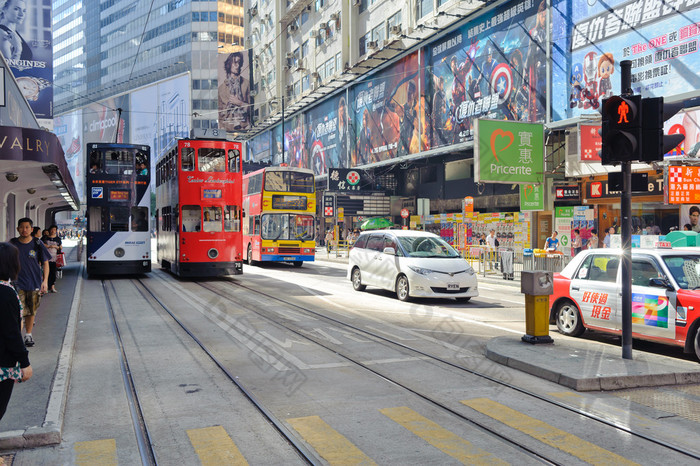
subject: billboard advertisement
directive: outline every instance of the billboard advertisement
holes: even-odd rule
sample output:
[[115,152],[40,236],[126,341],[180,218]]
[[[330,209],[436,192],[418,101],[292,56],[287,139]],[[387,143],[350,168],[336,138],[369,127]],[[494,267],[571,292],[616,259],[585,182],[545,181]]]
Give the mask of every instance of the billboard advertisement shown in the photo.
[[54,119],[54,131],[63,149],[68,168],[72,176],[75,187],[80,200],[81,204],[85,202],[84,173],[84,146],[82,136],[82,110],[77,110]]
[[129,117],[130,127],[130,139],[126,139],[125,142],[136,144],[144,144],[151,147],[151,168],[153,172],[156,162],[174,140],[179,137],[188,137],[190,133],[190,84],[189,75],[183,75],[173,79],[165,80],[149,86],[142,88],[131,93]]
[[[129,107],[129,95],[125,94],[117,97],[113,97],[90,105],[83,108],[83,132],[84,144],[99,142],[107,142],[130,143],[130,127],[128,123]],[[122,109],[120,116],[118,109]]]
[[51,0],[8,0],[3,3],[0,13],[0,50],[10,66],[20,89],[38,119],[53,119],[53,61],[51,7]]
[[218,99],[219,127],[231,132],[248,130],[252,124],[253,98],[250,93],[253,80],[251,63],[252,49],[229,53],[218,53]]
[[697,48],[700,31],[697,24],[700,20],[700,3],[686,0],[668,2],[660,1],[612,0],[604,2],[587,0],[554,0],[552,11],[552,82],[569,84],[554,88],[552,98],[552,120],[560,120],[598,111],[603,98],[620,93],[620,60],[632,61],[632,91],[645,97],[669,97],[700,88],[700,77],[696,71],[700,65],[700,55]]
[[304,114],[299,114],[285,122],[284,133],[284,160],[290,167],[309,168],[308,159],[308,153],[305,146],[305,141]]
[[305,144],[311,167],[316,175],[326,174],[332,168],[339,168],[346,167],[349,147],[348,120],[346,97],[342,95],[325,101],[321,104],[306,112],[306,133]]
[[546,13],[545,2],[541,0],[520,0],[506,3],[483,14],[426,47],[426,80],[430,146],[434,148],[473,140],[473,122],[478,118],[525,121],[544,121],[546,114]]
[[413,53],[358,84],[350,92],[350,108],[355,131],[351,132],[350,139],[357,142],[352,152],[351,167],[391,159],[401,155],[420,152],[419,122],[426,118],[419,118],[420,108],[418,95],[419,87],[419,72],[418,53]]
[[258,162],[269,161],[271,158],[270,135],[269,130],[262,133],[249,140],[247,145],[248,153],[247,162]]

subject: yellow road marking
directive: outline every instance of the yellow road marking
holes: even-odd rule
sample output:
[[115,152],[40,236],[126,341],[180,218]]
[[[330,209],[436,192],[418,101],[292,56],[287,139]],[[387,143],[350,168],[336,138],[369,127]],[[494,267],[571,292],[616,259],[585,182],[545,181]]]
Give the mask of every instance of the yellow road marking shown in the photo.
[[471,408],[501,422],[530,436],[541,442],[570,454],[590,464],[614,464],[619,465],[623,464],[630,465],[636,464],[619,455],[604,449],[567,432],[554,427],[546,423],[521,413],[497,402],[484,398],[470,399],[461,402]]
[[[635,426],[644,427],[658,427],[658,423],[639,415],[632,413],[628,410],[618,408],[604,404],[598,411],[597,415],[610,418],[615,422],[621,422],[628,426],[633,419],[636,423]],[[573,406],[582,409],[588,410],[595,409],[594,404],[585,400],[582,395],[574,392],[550,392],[549,395],[564,400]],[[603,414],[599,413],[602,409]]]
[[464,464],[498,464],[507,465],[508,463],[473,445],[469,442],[451,432],[407,407],[381,409],[380,412],[437,448]]
[[377,464],[373,461],[343,436],[335,430],[318,416],[307,416],[309,417],[292,418],[286,421],[301,435],[303,439],[317,451],[319,455],[332,465],[373,465]]
[[205,428],[187,430],[190,441],[203,466],[227,464],[236,465],[247,465],[248,463],[230,437],[222,426],[214,426]]
[[74,446],[74,450],[76,454],[76,465],[93,465],[97,464],[102,465],[117,465],[116,442],[115,438],[100,440],[80,442],[76,442]]

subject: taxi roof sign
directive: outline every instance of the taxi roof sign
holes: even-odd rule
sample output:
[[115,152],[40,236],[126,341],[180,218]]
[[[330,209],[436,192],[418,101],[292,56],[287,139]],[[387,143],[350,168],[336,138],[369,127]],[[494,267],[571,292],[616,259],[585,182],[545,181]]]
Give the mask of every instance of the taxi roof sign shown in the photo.
[[672,243],[669,241],[657,241],[655,244],[655,248],[658,249],[672,249]]

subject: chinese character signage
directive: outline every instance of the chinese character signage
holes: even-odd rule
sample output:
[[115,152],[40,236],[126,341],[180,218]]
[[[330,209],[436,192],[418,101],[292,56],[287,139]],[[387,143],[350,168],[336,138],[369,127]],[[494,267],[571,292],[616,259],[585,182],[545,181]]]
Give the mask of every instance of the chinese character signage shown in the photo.
[[324,217],[334,217],[335,198],[334,196],[326,195],[324,195],[323,199],[324,213]]
[[696,203],[700,203],[700,167],[694,166],[669,166],[668,191],[668,204]]
[[602,150],[602,138],[599,132],[602,126],[598,125],[581,124],[579,127],[579,140],[580,160],[583,162],[600,162],[599,150]]
[[569,185],[565,186],[554,186],[555,194],[555,198],[558,200],[580,200],[580,189],[578,185]]
[[350,169],[340,169],[334,168],[329,170],[328,181],[328,185],[327,189],[330,191],[360,191],[362,186],[364,186],[367,182],[363,171]]
[[698,50],[700,3],[693,0],[611,0],[607,1],[573,0],[553,0],[552,5],[552,79],[552,83],[568,83],[568,86],[554,86],[552,90],[552,120],[560,120],[598,111],[602,99],[620,92],[620,62],[627,59],[632,62],[632,92],[647,97],[672,97],[698,88],[696,71],[700,65]]
[[475,182],[540,184],[543,180],[544,164],[544,129],[542,124],[524,123],[499,120],[487,120],[481,119],[476,121],[475,164],[477,168],[475,175]]
[[520,211],[544,211],[544,190],[542,184],[520,184]]

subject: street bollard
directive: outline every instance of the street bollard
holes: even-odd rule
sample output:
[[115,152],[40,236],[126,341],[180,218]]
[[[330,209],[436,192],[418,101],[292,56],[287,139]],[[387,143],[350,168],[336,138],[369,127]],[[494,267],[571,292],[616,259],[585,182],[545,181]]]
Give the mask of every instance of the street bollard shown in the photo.
[[525,294],[526,328],[526,334],[521,337],[522,341],[533,344],[544,343],[553,343],[552,339],[549,335],[549,297],[553,292],[552,272],[537,270],[535,271],[523,271],[521,282],[521,293]]

